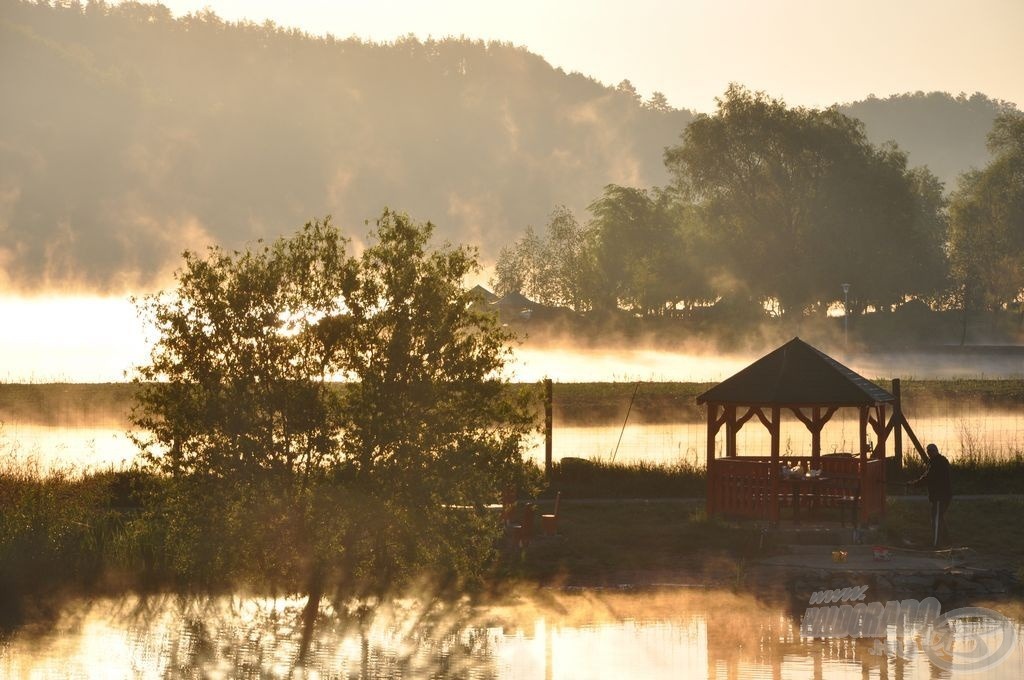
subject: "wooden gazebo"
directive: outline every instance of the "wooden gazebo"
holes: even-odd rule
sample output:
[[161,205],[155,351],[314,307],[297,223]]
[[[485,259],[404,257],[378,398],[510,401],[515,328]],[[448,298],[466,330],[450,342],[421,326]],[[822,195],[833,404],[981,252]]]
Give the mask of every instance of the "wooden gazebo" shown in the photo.
[[[816,474],[833,481],[833,487],[856,495],[859,520],[866,523],[885,513],[886,441],[894,431],[899,448],[901,429],[905,429],[921,455],[925,454],[902,414],[898,397],[898,381],[894,381],[895,396],[799,339],[795,338],[697,397],[697,403],[707,405],[707,513],[763,519],[778,523],[781,505],[797,494],[788,480],[782,478],[782,465],[822,471]],[[821,431],[837,411],[848,407],[859,412],[858,451],[821,455]],[[783,412],[789,410],[810,432],[810,455],[780,455],[780,430]],[[770,456],[740,456],[737,447],[737,432],[755,416],[770,433]],[[716,457],[716,438],[724,426],[724,455]],[[874,437],[874,445],[869,442],[869,428]]]

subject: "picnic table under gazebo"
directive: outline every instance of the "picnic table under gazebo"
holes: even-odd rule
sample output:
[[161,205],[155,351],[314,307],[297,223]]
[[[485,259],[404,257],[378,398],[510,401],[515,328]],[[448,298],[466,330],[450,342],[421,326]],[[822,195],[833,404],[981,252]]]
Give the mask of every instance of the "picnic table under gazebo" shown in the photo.
[[[898,397],[870,381],[796,337],[696,398],[707,410],[707,514],[763,519],[776,523],[780,520],[780,507],[793,503],[796,518],[803,498],[816,505],[849,505],[853,519],[865,524],[884,515],[886,499],[886,453],[889,436],[898,437],[904,429],[923,458],[924,451],[903,416]],[[821,454],[821,430],[840,409],[855,409],[859,415],[857,449],[852,452]],[[810,439],[809,455],[780,455],[782,416],[787,410],[806,426]],[[749,420],[756,419],[770,434],[770,456],[739,455],[736,435]],[[724,428],[724,446],[720,452],[715,441]]]

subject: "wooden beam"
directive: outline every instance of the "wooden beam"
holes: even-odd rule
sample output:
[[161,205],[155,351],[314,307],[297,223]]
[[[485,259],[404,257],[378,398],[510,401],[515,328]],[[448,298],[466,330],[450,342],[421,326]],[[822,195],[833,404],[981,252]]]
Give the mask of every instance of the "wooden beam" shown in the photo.
[[[772,427],[772,423],[767,416],[763,412],[762,408],[758,407],[755,412],[759,419],[762,424],[770,431]],[[774,407],[773,411],[778,409],[778,407]]]
[[838,410],[839,407],[832,406],[827,408],[824,414],[821,419],[821,425],[824,426],[835,414]]
[[751,417],[755,415],[757,409],[753,407],[749,407],[746,413],[742,416],[738,418],[736,422],[737,430],[741,429],[744,424],[749,421]]
[[[817,423],[816,415],[811,417],[806,416],[800,407],[795,407],[790,409],[795,416],[807,427],[807,429],[813,432]],[[814,409],[815,412],[817,409]]]
[[906,433],[911,440],[922,459],[926,463],[930,462],[925,450],[911,428],[905,417],[901,413],[901,419],[900,417],[901,424]]
[[812,417],[814,426],[811,430],[811,448],[812,460],[817,462],[820,457],[821,447],[821,431],[824,424],[821,415],[821,409],[815,406],[812,410]]

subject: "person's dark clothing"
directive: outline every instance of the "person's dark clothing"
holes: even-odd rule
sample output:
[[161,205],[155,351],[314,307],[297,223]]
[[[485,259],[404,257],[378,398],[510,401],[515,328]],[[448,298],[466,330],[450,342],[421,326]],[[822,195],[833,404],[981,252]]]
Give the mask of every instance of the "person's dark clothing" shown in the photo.
[[952,497],[950,466],[949,460],[940,454],[936,454],[930,458],[927,469],[921,477],[913,483],[917,484],[927,482],[929,501],[935,502],[944,501],[948,502]]
[[946,546],[950,545],[948,530],[945,520],[945,514],[952,500],[952,491],[950,465],[949,460],[937,452],[930,456],[928,467],[922,476],[914,481],[915,485],[926,482],[928,489],[928,497],[931,504],[930,521],[935,546]]

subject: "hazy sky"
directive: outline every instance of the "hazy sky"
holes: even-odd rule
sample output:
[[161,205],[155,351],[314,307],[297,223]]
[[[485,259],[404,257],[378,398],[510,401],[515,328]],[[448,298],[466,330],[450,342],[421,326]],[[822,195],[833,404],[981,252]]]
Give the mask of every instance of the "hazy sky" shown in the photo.
[[824,106],[877,96],[916,91],[979,92],[1024,106],[1024,39],[1024,0],[861,0],[841,3],[830,0],[527,0],[496,2],[482,0],[170,0],[163,2],[177,15],[209,7],[226,19],[270,20],[313,33],[387,41],[411,33],[421,38],[459,36],[507,41],[522,45],[568,71],[578,71],[611,85],[628,77],[644,95],[661,90],[675,106],[708,112],[731,80],[782,98],[792,105]]

